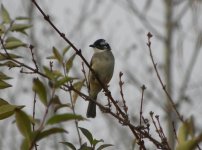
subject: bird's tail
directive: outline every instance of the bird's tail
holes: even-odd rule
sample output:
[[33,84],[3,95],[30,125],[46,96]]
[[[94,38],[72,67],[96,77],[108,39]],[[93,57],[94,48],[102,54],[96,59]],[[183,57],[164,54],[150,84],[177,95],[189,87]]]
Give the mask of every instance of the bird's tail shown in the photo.
[[[88,119],[89,118],[95,118],[96,116],[96,103],[92,101],[89,101],[89,102],[86,115]],[[96,101],[97,97],[97,95],[93,97],[92,100]]]
[[88,105],[87,111],[87,115],[86,113],[87,118],[95,118],[96,116],[96,104],[94,102],[90,101]]

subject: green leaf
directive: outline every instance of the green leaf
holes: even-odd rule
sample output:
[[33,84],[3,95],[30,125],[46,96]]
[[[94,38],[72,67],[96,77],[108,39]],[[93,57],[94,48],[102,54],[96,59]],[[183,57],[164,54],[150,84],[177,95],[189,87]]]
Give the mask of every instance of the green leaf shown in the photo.
[[48,67],[45,66],[43,67],[45,74],[46,75],[50,78],[48,79],[55,80],[60,77],[63,77],[62,73],[59,71],[55,70],[51,71]]
[[67,114],[62,114],[54,115],[53,117],[49,118],[46,124],[53,124],[60,123],[65,121],[76,120],[74,119],[78,120],[82,120],[86,119],[84,118],[80,115],[65,113]]
[[12,61],[6,61],[5,63],[1,63],[0,66],[6,66],[10,68],[19,67],[20,67],[20,66]]
[[0,106],[5,105],[9,105],[9,103],[5,100],[1,98],[0,99]]
[[[17,59],[17,58],[22,58],[22,56],[18,56],[19,55],[11,54],[11,53],[8,53],[8,55],[4,53],[0,53],[0,61],[8,60],[9,58]],[[9,56],[8,56],[9,55]]]
[[68,73],[70,70],[73,64],[73,61],[76,55],[77,54],[73,54],[70,58],[66,63],[66,72]]
[[56,95],[51,99],[51,103],[55,105],[59,105],[62,104],[58,96],[59,95]]
[[186,122],[183,122],[178,131],[178,134],[177,135],[179,143],[182,143],[186,141],[188,137],[189,132],[188,129],[188,120],[184,121]]
[[114,146],[111,144],[104,144],[100,146],[97,150],[101,150],[110,146]]
[[63,56],[66,54],[71,47],[72,46],[66,46],[63,50]]
[[83,143],[79,149],[80,150],[95,150],[91,147],[87,146],[87,143],[84,143],[84,145]]
[[13,42],[9,42],[5,43],[4,47],[7,49],[15,49],[19,47],[25,47],[26,45],[26,44],[20,41],[11,41]]
[[194,135],[195,133],[195,128],[194,121],[194,117],[192,116],[188,119],[189,125],[188,126],[189,134],[192,138],[196,136]]
[[5,34],[6,26],[5,28],[4,24],[0,24],[0,34],[1,36],[4,32]]
[[12,36],[10,37],[11,36],[7,37],[8,38],[4,41],[7,42],[19,41],[21,40],[17,38]]
[[9,84],[2,80],[0,80],[0,89],[3,89],[8,88],[13,86]]
[[36,140],[38,141],[47,137],[54,134],[59,133],[69,133],[67,131],[62,128],[58,128],[54,127],[55,128],[48,129],[43,131],[38,135]]
[[93,146],[95,147],[98,143],[103,142],[105,141],[102,139],[99,140],[95,139],[94,139],[92,143]]
[[67,107],[71,108],[71,104],[67,103],[68,104],[62,104],[58,96],[56,94],[51,100],[51,101],[53,108],[54,112],[58,112],[56,111],[61,108]]
[[6,80],[13,79],[2,72],[0,72],[0,79],[5,80]]
[[73,150],[76,150],[76,148],[72,143],[68,142],[59,142],[67,146]]
[[184,120],[186,121],[182,123],[181,127],[180,127],[177,135],[179,143],[178,141],[178,143],[176,147],[176,150],[194,150],[202,140],[202,133],[200,133],[200,135],[196,137],[194,134],[194,124],[192,116],[190,119]]
[[47,106],[47,94],[46,89],[44,85],[38,78],[34,78],[33,81],[33,91],[34,91],[38,94],[39,98],[44,105]]
[[176,146],[176,150],[195,150],[200,142],[202,142],[202,134],[198,135],[200,136],[191,139],[185,142],[181,143],[180,143]]
[[20,149],[21,150],[29,150],[31,143],[30,139],[24,138],[21,144]]
[[62,73],[58,70],[53,70],[52,73],[54,77],[54,79],[58,79],[59,77],[63,77]]
[[61,65],[63,63],[63,59],[59,52],[58,51],[54,46],[53,49],[53,53],[55,57],[58,61]]
[[87,130],[87,129],[79,127],[79,128],[88,140],[92,146],[93,142],[93,137],[91,133],[89,133],[91,132]]
[[3,4],[1,4],[1,13],[3,20],[4,23],[10,23],[11,21],[10,15],[9,14],[5,7],[4,8]]
[[62,84],[63,85],[69,81],[70,81],[76,78],[69,77],[65,76],[67,77],[63,77],[62,79],[57,80],[55,84],[55,88],[59,88]]
[[23,111],[18,109],[15,111],[15,115],[17,126],[22,135],[26,138],[30,139],[31,137],[31,122],[28,115]]
[[189,141],[182,143],[178,145],[177,144],[176,150],[194,150],[193,147],[193,146],[195,143],[195,142],[191,140],[192,141]]
[[54,77],[53,73],[48,67],[45,66],[43,67],[46,77],[47,75],[50,79],[54,79]]
[[[84,81],[86,80],[81,80],[83,81],[79,81],[73,84],[73,87],[78,91],[80,91],[84,84]],[[74,105],[75,104],[78,97],[78,93],[74,92],[73,93],[72,97],[73,101]]]
[[31,27],[32,27],[32,25],[24,24],[13,24],[11,28],[11,31],[14,31],[21,32]]
[[0,61],[3,61],[8,59],[8,55],[4,53],[0,53]]
[[47,59],[56,59],[55,56],[49,56],[47,57],[45,58]]
[[64,108],[66,107],[71,108],[71,104],[67,103],[68,104],[55,104],[54,107],[54,112],[57,112],[59,109]]
[[4,104],[0,106],[0,120],[7,118],[14,114],[15,110],[17,107],[18,106],[8,104]]
[[17,19],[15,20],[30,20],[30,18],[29,17],[20,16],[15,18]]
[[24,43],[20,40],[14,37],[10,37],[6,39],[4,46],[6,49],[15,49],[19,47],[26,47],[26,44]]

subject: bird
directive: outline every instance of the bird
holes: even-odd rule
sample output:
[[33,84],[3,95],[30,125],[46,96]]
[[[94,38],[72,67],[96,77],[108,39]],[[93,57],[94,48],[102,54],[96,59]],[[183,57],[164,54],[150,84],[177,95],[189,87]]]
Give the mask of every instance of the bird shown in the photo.
[[89,69],[88,80],[88,85],[89,97],[91,100],[88,105],[87,112],[86,114],[87,118],[95,118],[96,116],[96,103],[93,102],[96,101],[98,93],[102,90],[103,86],[101,85],[97,79],[98,77],[104,86],[107,86],[111,79],[113,75],[115,62],[115,59],[111,50],[111,48],[109,44],[103,39],[97,39],[93,44],[89,45],[89,46],[93,48],[94,52],[90,62],[90,67],[92,68],[93,72]]

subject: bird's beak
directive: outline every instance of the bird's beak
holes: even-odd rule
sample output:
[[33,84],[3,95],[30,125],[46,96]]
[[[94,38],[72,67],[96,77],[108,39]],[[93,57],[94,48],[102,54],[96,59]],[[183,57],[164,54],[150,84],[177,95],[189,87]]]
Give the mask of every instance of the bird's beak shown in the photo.
[[95,47],[92,43],[91,45],[88,46],[94,48]]

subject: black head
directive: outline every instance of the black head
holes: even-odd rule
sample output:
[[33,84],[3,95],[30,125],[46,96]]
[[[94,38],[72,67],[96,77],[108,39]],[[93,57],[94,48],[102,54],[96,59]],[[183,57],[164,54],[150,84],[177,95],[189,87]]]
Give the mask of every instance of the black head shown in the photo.
[[111,48],[109,44],[103,39],[99,39],[97,40],[91,45],[89,46],[95,48],[102,50],[111,50]]

